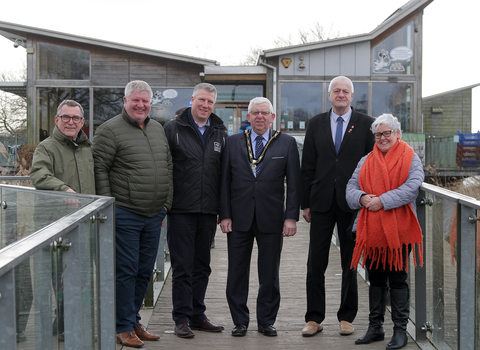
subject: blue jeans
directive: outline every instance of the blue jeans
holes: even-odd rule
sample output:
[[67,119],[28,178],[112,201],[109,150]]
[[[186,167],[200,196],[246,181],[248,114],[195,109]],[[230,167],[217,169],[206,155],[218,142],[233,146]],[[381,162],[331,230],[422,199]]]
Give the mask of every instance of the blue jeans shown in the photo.
[[139,311],[142,305],[149,283],[157,255],[162,223],[167,211],[164,209],[157,215],[153,217],[148,217],[136,214],[124,209],[115,207],[116,243],[116,324],[117,334],[129,331],[133,331],[140,320]]

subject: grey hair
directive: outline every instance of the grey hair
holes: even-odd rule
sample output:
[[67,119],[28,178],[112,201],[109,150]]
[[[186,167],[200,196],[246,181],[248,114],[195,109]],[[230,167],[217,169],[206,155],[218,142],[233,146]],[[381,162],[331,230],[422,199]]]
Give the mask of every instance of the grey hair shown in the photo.
[[351,91],[352,95],[354,92],[354,88],[353,83],[348,77],[342,76],[338,76],[334,78],[333,78],[330,83],[328,87],[328,93],[330,93],[331,89],[332,86],[335,81],[339,80],[343,80],[348,81],[351,86]]
[[77,102],[73,100],[63,100],[59,105],[57,109],[57,116],[60,116],[61,110],[61,108],[65,105],[72,107],[79,107],[81,112],[81,117],[84,118],[84,111],[82,105]]
[[207,83],[200,83],[195,86],[193,92],[192,97],[195,99],[201,89],[203,89],[214,93],[215,97],[215,102],[217,98],[217,90],[214,85]]
[[401,138],[402,134],[401,127],[401,123],[399,122],[397,117],[396,117],[391,114],[383,114],[381,115],[375,119],[371,126],[371,129],[372,133],[376,133],[376,132],[381,124],[386,125],[390,127],[394,132],[399,132],[399,135]]
[[272,103],[267,98],[263,97],[254,97],[250,102],[248,108],[248,112],[250,113],[254,105],[266,103],[270,104],[269,105],[269,111],[272,113],[274,113]]
[[128,99],[133,91],[139,91],[137,92],[146,91],[150,94],[150,99],[152,99],[153,95],[152,89],[151,88],[147,82],[139,80],[129,82],[126,86],[125,91],[125,97]]

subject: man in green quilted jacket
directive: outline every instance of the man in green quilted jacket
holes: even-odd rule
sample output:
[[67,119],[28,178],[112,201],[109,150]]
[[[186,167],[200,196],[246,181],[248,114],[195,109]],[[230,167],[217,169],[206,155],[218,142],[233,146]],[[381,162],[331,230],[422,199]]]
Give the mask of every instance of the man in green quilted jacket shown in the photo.
[[115,197],[116,263],[116,320],[117,342],[129,347],[140,347],[144,345],[143,340],[158,340],[160,336],[149,333],[141,323],[139,313],[152,273],[157,253],[162,222],[167,212],[171,208],[173,195],[172,161],[167,140],[162,125],[149,117],[151,108],[152,90],[145,81],[132,81],[125,87],[124,108],[121,114],[105,122],[97,128],[93,142],[93,149],[95,164],[96,191],[98,195]]

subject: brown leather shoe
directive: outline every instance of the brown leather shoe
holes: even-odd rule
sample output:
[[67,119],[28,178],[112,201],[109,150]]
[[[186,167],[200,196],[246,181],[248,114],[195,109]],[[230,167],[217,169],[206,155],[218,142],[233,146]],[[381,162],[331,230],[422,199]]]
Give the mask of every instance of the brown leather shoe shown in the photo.
[[144,342],[140,340],[137,336],[134,331],[129,331],[131,332],[126,332],[120,333],[116,335],[117,343],[119,343],[125,346],[138,348],[143,346]]
[[146,330],[145,326],[140,323],[139,322],[135,328],[135,333],[139,339],[143,340],[152,341],[160,339],[160,337],[159,335],[155,335],[150,333]]
[[322,331],[323,330],[323,326],[321,324],[317,323],[314,321],[309,321],[302,330],[302,334],[304,337],[308,337],[313,336]]
[[225,329],[224,328],[223,326],[212,324],[209,319],[206,319],[201,322],[196,324],[191,324],[190,327],[191,329],[196,330],[200,330],[210,332],[220,332]]
[[349,335],[353,334],[354,330],[354,328],[350,322],[345,321],[341,321],[339,327],[339,331],[341,335]]

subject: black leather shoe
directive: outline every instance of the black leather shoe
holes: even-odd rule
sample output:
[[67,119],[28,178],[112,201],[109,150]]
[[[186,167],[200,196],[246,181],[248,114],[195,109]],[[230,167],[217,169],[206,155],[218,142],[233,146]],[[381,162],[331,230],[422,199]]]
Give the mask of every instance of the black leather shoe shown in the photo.
[[188,324],[189,323],[185,323],[175,326],[174,330],[176,335],[179,337],[184,338],[191,338],[195,336],[194,332],[191,330]]
[[277,332],[274,326],[269,324],[265,324],[263,325],[259,325],[258,328],[258,332],[262,333],[266,336],[277,336]]
[[244,324],[235,324],[235,325],[232,331],[232,336],[245,336],[247,332],[247,326]]
[[383,341],[384,340],[385,332],[382,326],[376,328],[372,327],[369,326],[369,327],[365,335],[355,341],[355,344],[369,344],[373,342],[379,341]]
[[201,322],[196,324],[191,324],[190,327],[193,330],[200,330],[210,332],[220,332],[225,329],[224,328],[223,326],[212,324],[209,319],[206,319]]

